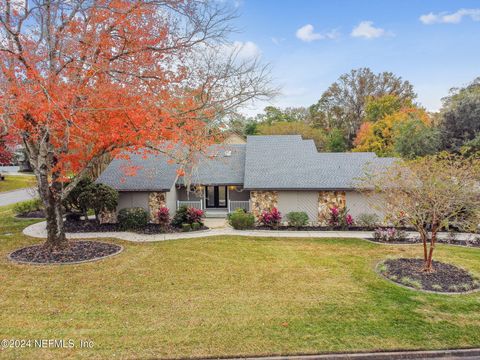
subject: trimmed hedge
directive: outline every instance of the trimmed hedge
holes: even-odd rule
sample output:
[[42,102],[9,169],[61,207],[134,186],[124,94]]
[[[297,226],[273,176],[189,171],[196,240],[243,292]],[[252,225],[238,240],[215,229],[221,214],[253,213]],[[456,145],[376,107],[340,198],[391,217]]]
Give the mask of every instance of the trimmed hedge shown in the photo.
[[140,229],[144,227],[148,224],[149,216],[147,212],[143,208],[136,207],[132,208],[125,208],[120,210],[118,216],[118,220],[121,230],[133,230]]
[[236,209],[235,211],[229,214],[228,215],[227,219],[229,224],[235,229],[241,230],[246,229],[252,228],[253,227],[255,222],[255,218],[253,214],[245,212],[243,209]]
[[308,216],[306,212],[290,212],[286,215],[288,223],[290,226],[299,227],[306,226],[309,220]]
[[13,207],[13,211],[18,215],[26,214],[31,212],[43,210],[43,204],[40,198],[35,198],[33,199],[24,201],[16,203]]

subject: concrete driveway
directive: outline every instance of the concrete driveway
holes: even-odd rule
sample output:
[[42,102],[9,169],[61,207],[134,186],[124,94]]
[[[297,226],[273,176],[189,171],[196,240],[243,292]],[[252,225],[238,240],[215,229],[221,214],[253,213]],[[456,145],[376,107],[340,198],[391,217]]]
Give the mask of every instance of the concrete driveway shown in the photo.
[[35,189],[18,189],[20,190],[16,190],[5,192],[1,192],[0,195],[0,206],[10,205],[11,204],[27,200],[29,200],[35,197],[36,191]]

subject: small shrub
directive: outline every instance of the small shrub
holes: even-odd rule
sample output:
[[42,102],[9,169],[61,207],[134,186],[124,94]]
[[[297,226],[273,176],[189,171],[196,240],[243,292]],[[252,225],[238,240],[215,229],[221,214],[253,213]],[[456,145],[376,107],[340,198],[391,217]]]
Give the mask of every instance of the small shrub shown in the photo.
[[228,214],[227,218],[228,222],[234,229],[241,230],[247,229],[253,227],[255,222],[255,218],[253,214],[245,212],[243,209],[236,209],[235,211],[229,214]]
[[83,190],[78,197],[78,201],[80,208],[84,209],[93,209],[96,219],[99,220],[99,216],[102,211],[114,211],[118,204],[119,195],[118,191],[107,185],[103,184],[92,183]]
[[165,229],[169,226],[171,218],[170,220],[170,217],[169,210],[167,207],[163,207],[158,211],[157,216],[158,224],[164,229]]
[[187,223],[183,223],[181,226],[182,232],[187,232],[191,231],[192,228],[191,224]]
[[120,210],[118,216],[118,221],[122,230],[133,230],[140,229],[144,227],[148,224],[148,219],[149,217],[147,212],[143,208],[136,207],[132,208],[125,208]]
[[186,206],[182,206],[178,208],[173,218],[171,223],[173,227],[181,228],[183,223],[187,223],[187,215],[188,207]]
[[376,214],[362,213],[364,214],[360,214],[357,218],[357,224],[360,226],[369,228],[373,228],[377,226],[379,224],[380,220],[379,216]]
[[389,242],[399,241],[403,241],[406,239],[406,235],[405,231],[399,230],[395,228],[377,228],[374,232],[374,238],[376,241]]
[[203,210],[191,207],[192,208],[188,208],[187,213],[187,223],[191,224],[198,223],[201,225],[203,225],[202,219],[204,218],[204,212]]
[[288,222],[288,224],[291,226],[299,228],[299,227],[306,226],[309,220],[308,216],[306,212],[290,212],[286,215]]
[[79,201],[80,194],[81,194],[94,182],[88,177],[83,177],[77,184],[67,196],[62,203],[65,208],[67,212],[79,212],[86,215],[87,209],[82,207]]
[[351,226],[354,225],[354,221],[353,217],[349,214],[349,210],[346,208],[341,209],[341,210],[336,207],[334,207],[330,209],[330,215],[329,224],[334,227],[339,227],[343,229],[347,229]]
[[193,222],[195,223],[191,224],[191,227],[193,231],[196,231],[201,229],[202,225],[202,224],[198,222]]
[[259,219],[259,223],[271,228],[276,228],[280,225],[282,217],[281,213],[279,212],[277,208],[276,209],[275,207],[270,210],[265,210],[260,214]]
[[203,225],[203,221],[202,220],[204,216],[204,212],[202,210],[194,208],[190,208],[185,206],[181,206],[176,212],[173,218],[171,223],[173,227],[181,228],[183,224],[193,224],[195,221]]
[[466,283],[462,284],[460,284],[459,287],[462,291],[470,291],[472,289],[470,284]]
[[442,291],[443,289],[441,285],[437,284],[434,284],[431,286],[434,291]]
[[13,208],[13,211],[18,215],[25,214],[36,211],[39,211],[43,209],[43,205],[42,201],[38,198],[34,198],[34,199],[23,201],[15,204]]

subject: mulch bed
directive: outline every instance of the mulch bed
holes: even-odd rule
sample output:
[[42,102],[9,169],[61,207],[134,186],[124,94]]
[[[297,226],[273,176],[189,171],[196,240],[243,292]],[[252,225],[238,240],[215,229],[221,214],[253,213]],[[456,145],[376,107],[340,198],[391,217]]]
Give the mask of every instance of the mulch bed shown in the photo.
[[[262,225],[258,225],[260,226],[255,226],[254,230],[263,230],[286,231],[374,231],[377,227],[373,228],[369,227],[351,226],[346,229],[341,227],[325,226],[309,226],[295,227],[287,225],[283,225],[276,228],[272,228]],[[399,230],[404,230],[409,231],[414,229],[408,228],[396,228]]]
[[[120,232],[125,230],[120,228],[119,224],[100,224],[94,220],[83,221],[83,220],[76,221],[72,220],[66,220],[64,223],[65,231],[71,233],[103,232]],[[147,226],[140,229],[134,230],[134,232],[142,234],[152,234],[175,233],[180,232],[183,230],[173,227],[169,227],[166,229],[157,224],[147,224]],[[209,227],[204,226],[196,230],[191,231],[207,230]]]
[[122,249],[122,247],[116,244],[94,241],[70,241],[67,248],[60,250],[52,251],[46,248],[43,244],[26,247],[13,252],[8,256],[11,260],[23,263],[42,264],[65,264],[91,261],[99,259],[119,253]]
[[435,261],[433,261],[433,267],[434,271],[429,273],[423,271],[423,267],[424,263],[423,259],[401,258],[397,259],[388,259],[378,266],[378,269],[381,274],[392,281],[405,286],[419,290],[423,290],[448,293],[457,293],[468,292],[480,288],[480,281],[467,272],[467,271],[453,265]]
[[16,215],[17,218],[45,218],[45,214],[44,211],[41,210],[35,211],[19,214]]

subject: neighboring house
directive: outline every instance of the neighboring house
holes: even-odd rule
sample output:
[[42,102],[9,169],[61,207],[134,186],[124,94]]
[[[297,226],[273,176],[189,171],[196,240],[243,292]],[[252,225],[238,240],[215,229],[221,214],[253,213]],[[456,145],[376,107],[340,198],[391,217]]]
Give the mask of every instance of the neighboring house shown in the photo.
[[[312,223],[327,223],[331,207],[343,208],[347,207],[354,218],[363,213],[376,213],[369,205],[364,194],[357,191],[356,185],[369,166],[386,167],[394,160],[390,158],[379,158],[373,153],[318,153],[313,140],[304,140],[298,135],[275,135],[273,136],[248,136],[245,144],[225,144],[215,146],[216,156],[203,159],[198,165],[192,177],[192,191],[187,191],[181,178],[177,177],[178,165],[170,163],[165,155],[131,155],[130,160],[120,159],[113,160],[97,181],[108,185],[120,191],[119,209],[129,207],[142,207],[150,212],[153,221],[160,207],[168,207],[172,212],[182,204],[206,210],[207,216],[225,216],[229,212],[239,208],[251,211],[256,215],[260,214],[263,210],[277,207],[284,215],[292,211],[305,211]],[[131,165],[138,169],[135,175],[126,175],[124,169]]]

